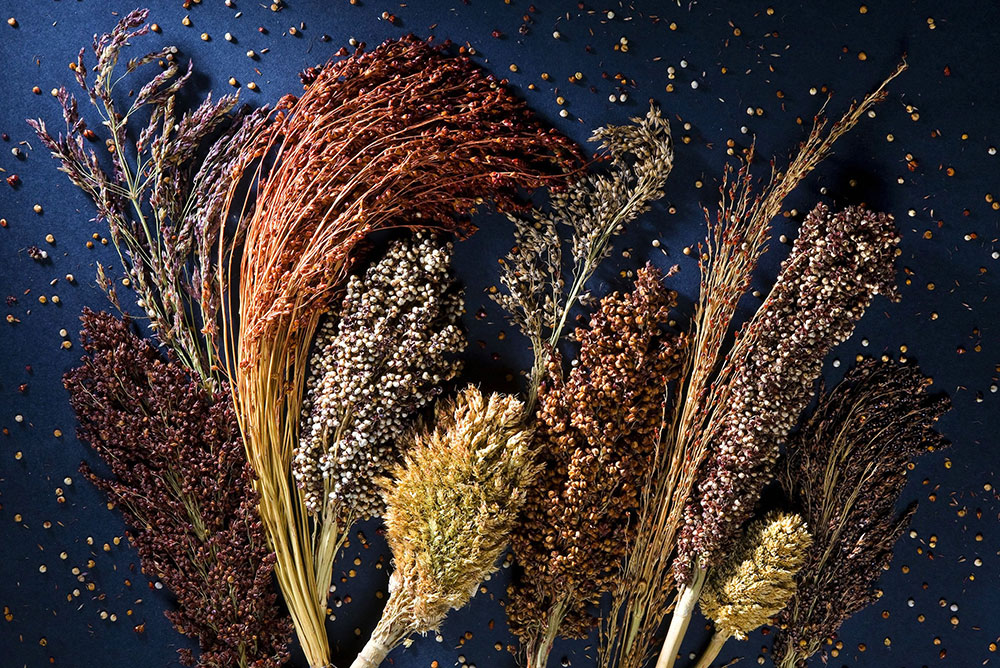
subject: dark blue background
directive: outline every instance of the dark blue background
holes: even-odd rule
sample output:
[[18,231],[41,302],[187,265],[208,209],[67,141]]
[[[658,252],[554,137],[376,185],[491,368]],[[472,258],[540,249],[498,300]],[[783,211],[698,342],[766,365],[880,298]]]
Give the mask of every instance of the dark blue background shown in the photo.
[[[998,574],[997,413],[998,315],[997,211],[991,208],[989,193],[999,196],[996,116],[1000,103],[996,64],[1000,14],[995,3],[870,2],[791,2],[755,3],[655,2],[581,4],[536,0],[526,36],[518,33],[530,6],[525,0],[431,0],[401,4],[339,0],[292,0],[277,14],[265,2],[208,0],[187,10],[176,0],[155,2],[151,19],[163,28],[136,49],[171,43],[196,62],[195,90],[227,91],[229,77],[261,86],[256,93],[243,88],[244,100],[260,104],[299,90],[297,71],[328,58],[352,37],[371,45],[406,32],[473,44],[483,65],[505,77],[548,119],[581,142],[593,127],[643,113],[653,97],[673,120],[678,159],[664,200],[633,227],[593,284],[598,293],[627,284],[622,273],[647,260],[682,267],[672,283],[682,294],[681,317],[695,293],[697,264],[679,251],[704,235],[700,203],[712,205],[729,138],[742,148],[755,136],[760,155],[786,157],[825,98],[808,90],[829,88],[833,116],[878,83],[905,52],[911,66],[873,119],[867,119],[787,203],[801,215],[821,196],[838,205],[862,201],[894,213],[904,235],[899,266],[902,303],[876,302],[851,340],[834,353],[843,365],[828,364],[829,378],[837,378],[858,353],[897,354],[904,344],[941,389],[951,392],[956,406],[941,425],[954,447],[920,460],[905,497],[921,501],[911,537],[901,539],[880,601],[844,625],[838,666],[979,666],[998,662],[989,645],[1000,635]],[[74,420],[59,378],[80,356],[79,346],[62,350],[61,327],[75,339],[80,309],[106,305],[93,281],[96,262],[118,266],[111,247],[84,248],[97,226],[90,202],[61,175],[23,121],[40,115],[59,128],[57,105],[48,90],[73,79],[67,65],[94,33],[108,31],[131,2],[3,0],[0,18],[17,17],[17,29],[0,22],[0,130],[11,137],[0,145],[0,168],[22,177],[19,189],[1,183],[0,286],[20,302],[3,310],[21,321],[0,326],[0,603],[11,620],[0,620],[0,666],[173,666],[183,640],[162,617],[171,597],[150,587],[124,539],[121,519],[77,473],[79,462],[92,456],[73,436]],[[456,261],[468,294],[468,378],[510,390],[527,360],[526,346],[482,292],[497,281],[496,260],[512,243],[506,220],[484,213],[477,236],[460,246]],[[437,643],[433,635],[390,657],[395,666],[452,666],[460,656],[481,667],[512,665],[503,618],[505,570],[467,608],[450,616]],[[331,629],[338,665],[346,665],[377,619],[387,579],[385,545],[372,522],[337,564],[339,606]],[[741,655],[752,666],[769,641],[758,633],[745,643],[730,642],[719,662]],[[592,665],[592,643],[557,644],[552,664],[564,656],[576,666]],[[787,248],[776,241],[761,270],[760,286],[767,286]],[[52,262],[39,265],[25,254],[30,244],[48,249]],[[795,236],[795,222],[778,220],[775,235]],[[705,639],[697,622],[686,646],[693,650]],[[668,65],[677,68],[674,93],[666,91]],[[570,117],[559,118],[556,94],[565,96]],[[89,592],[70,571],[77,566],[95,589]],[[37,303],[41,295],[60,295],[61,305]],[[609,94],[629,93],[626,104],[608,102]],[[613,50],[622,35],[628,38],[628,53]],[[266,52],[255,63],[244,55],[250,49]],[[383,10],[396,14],[396,25],[381,19]],[[567,82],[577,70],[585,76],[580,85]],[[764,109],[763,116],[747,116],[747,107]]]

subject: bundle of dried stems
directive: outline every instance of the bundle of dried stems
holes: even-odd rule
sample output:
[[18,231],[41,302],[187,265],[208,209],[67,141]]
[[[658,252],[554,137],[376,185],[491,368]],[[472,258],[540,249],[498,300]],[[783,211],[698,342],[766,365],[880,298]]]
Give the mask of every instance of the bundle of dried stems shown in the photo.
[[[306,89],[300,100],[285,99],[270,150],[256,172],[256,209],[243,219],[245,242],[239,269],[239,313],[225,318],[234,397],[249,459],[257,475],[261,514],[277,558],[276,573],[308,660],[313,667],[329,664],[329,648],[325,628],[326,574],[315,572],[315,546],[329,543],[314,527],[289,470],[297,440],[310,345],[319,320],[338,299],[359,242],[372,231],[397,226],[460,229],[457,219],[490,199],[501,209],[515,208],[518,189],[557,183],[581,163],[572,142],[539,124],[525,104],[512,96],[503,85],[465,58],[452,57],[416,37],[406,37],[308,72]],[[236,185],[230,191],[230,207],[240,212]]]
[[886,85],[907,68],[904,62],[871,94],[851,106],[841,119],[830,126],[821,114],[788,167],[780,173],[773,166],[770,180],[760,189],[749,168],[753,152],[735,174],[728,165],[724,172],[719,209],[714,217],[705,210],[709,231],[700,257],[701,279],[699,298],[690,328],[684,371],[672,395],[672,407],[661,428],[656,457],[642,492],[642,502],[636,529],[611,606],[602,629],[600,664],[607,667],[640,668],[656,650],[659,629],[671,606],[675,586],[671,566],[684,511],[694,491],[699,472],[713,445],[709,437],[715,431],[726,403],[724,395],[738,358],[725,355],[725,344],[739,301],[748,289],[751,276],[768,244],[772,220],[779,214],[785,197],[829,154],[836,140],[851,130],[871,107],[886,97]]

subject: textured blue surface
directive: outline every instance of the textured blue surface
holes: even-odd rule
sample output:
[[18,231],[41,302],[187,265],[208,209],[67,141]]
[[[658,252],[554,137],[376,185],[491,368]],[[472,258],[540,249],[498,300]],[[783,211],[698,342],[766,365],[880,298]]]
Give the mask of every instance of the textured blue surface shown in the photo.
[[[551,122],[582,142],[591,128],[645,112],[647,98],[656,99],[674,122],[678,160],[664,199],[627,234],[592,286],[597,293],[626,284],[620,273],[648,260],[682,268],[673,282],[687,308],[696,286],[696,263],[679,251],[704,235],[700,204],[712,205],[729,138],[745,147],[755,135],[760,155],[784,157],[794,148],[825,98],[823,86],[834,94],[827,108],[834,115],[878,83],[904,52],[911,66],[873,119],[867,119],[787,203],[802,214],[820,197],[840,205],[862,201],[895,214],[904,235],[899,267],[903,301],[875,303],[851,340],[834,353],[842,367],[826,367],[835,379],[859,353],[898,354],[900,345],[954,398],[955,408],[942,424],[954,447],[919,461],[906,496],[922,503],[912,527],[916,536],[901,539],[879,602],[844,625],[837,666],[979,666],[1000,662],[989,646],[1000,633],[1000,531],[996,493],[998,398],[989,388],[997,381],[1000,261],[992,259],[999,224],[991,193],[999,197],[996,115],[1000,100],[995,63],[1000,16],[996,3],[878,2],[779,2],[767,3],[536,2],[536,12],[523,0],[424,0],[400,4],[338,0],[292,0],[277,14],[265,2],[208,0],[185,11],[180,0],[156,1],[151,18],[163,27],[138,49],[173,43],[195,61],[197,92],[229,90],[228,79],[258,82],[259,92],[243,91],[245,101],[262,104],[299,89],[297,71],[326,59],[352,36],[371,45],[408,31],[474,45],[481,63],[505,77]],[[58,127],[58,108],[48,90],[72,80],[67,65],[94,33],[108,30],[133,4],[90,0],[3,0],[0,4],[0,133],[0,167],[23,181],[17,189],[0,182],[0,288],[20,301],[4,310],[21,321],[0,324],[0,589],[0,666],[173,666],[183,641],[161,615],[171,598],[147,583],[126,540],[113,544],[125,527],[76,469],[91,454],[73,437],[74,420],[59,378],[79,358],[79,346],[62,350],[61,327],[74,339],[82,306],[105,306],[93,279],[96,262],[117,266],[111,247],[84,248],[97,226],[90,203],[60,174],[23,121],[40,115]],[[482,292],[496,282],[496,260],[512,243],[505,219],[483,214],[478,235],[458,248],[457,266],[467,287],[470,339],[467,376],[489,386],[510,389],[526,360],[526,345]],[[450,666],[461,660],[483,667],[512,665],[503,618],[504,571],[467,608],[450,616],[437,643],[432,635],[390,655],[394,666]],[[339,606],[330,628],[339,665],[348,664],[377,617],[387,579],[384,543],[372,522],[337,564]],[[743,656],[742,665],[755,665],[769,639],[757,633],[745,643],[729,643],[718,662]],[[557,644],[552,664],[593,665],[590,642]],[[768,285],[788,247],[776,241],[760,273],[760,287]],[[51,262],[36,264],[24,251],[31,244],[48,249]],[[694,651],[705,638],[697,621],[684,649]],[[775,234],[795,238],[795,222],[778,220]],[[666,92],[668,66],[676,67],[675,92]],[[569,118],[559,118],[556,95],[565,97]],[[61,297],[61,304],[37,302],[42,294]],[[628,38],[628,53],[613,50],[622,36]],[[629,101],[611,104],[607,97],[624,92]],[[381,19],[383,10],[396,14],[396,25]],[[270,50],[254,62],[244,52]],[[585,75],[581,84],[567,82],[576,71]]]

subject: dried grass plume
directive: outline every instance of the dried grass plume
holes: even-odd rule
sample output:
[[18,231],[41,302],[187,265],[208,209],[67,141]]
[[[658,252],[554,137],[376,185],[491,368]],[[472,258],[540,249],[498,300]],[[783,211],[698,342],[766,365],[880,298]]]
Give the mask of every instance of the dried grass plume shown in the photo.
[[538,473],[530,448],[530,435],[521,424],[523,404],[513,397],[495,394],[485,399],[477,388],[469,386],[454,399],[438,403],[434,428],[422,427],[412,432],[401,447],[407,454],[390,479],[383,481],[387,510],[384,518],[395,569],[390,581],[390,597],[380,621],[353,668],[377,667],[388,653],[412,634],[437,629],[450,609],[463,607],[472,597],[481,581],[495,569],[530,485]]

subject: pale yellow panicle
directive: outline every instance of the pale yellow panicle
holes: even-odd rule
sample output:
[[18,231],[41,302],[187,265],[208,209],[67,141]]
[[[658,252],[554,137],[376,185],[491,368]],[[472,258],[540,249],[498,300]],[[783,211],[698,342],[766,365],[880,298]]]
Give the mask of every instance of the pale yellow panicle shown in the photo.
[[771,617],[781,611],[795,592],[795,576],[804,563],[812,538],[800,515],[773,511],[749,525],[740,541],[724,562],[709,572],[699,603],[703,614],[715,622],[717,634],[745,639],[747,633],[767,623]]

